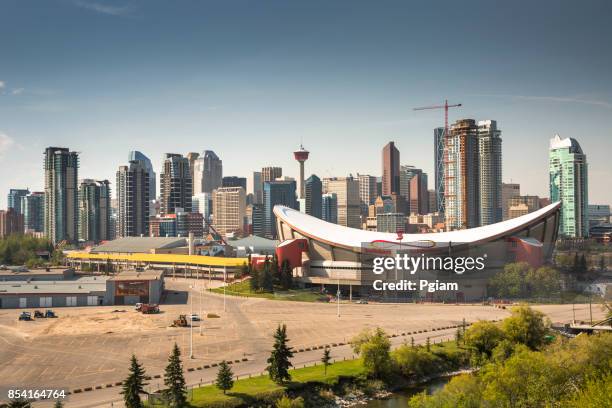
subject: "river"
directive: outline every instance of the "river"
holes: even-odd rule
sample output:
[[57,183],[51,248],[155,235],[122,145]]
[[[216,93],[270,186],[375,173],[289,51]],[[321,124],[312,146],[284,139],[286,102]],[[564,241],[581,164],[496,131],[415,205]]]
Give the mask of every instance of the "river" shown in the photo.
[[430,394],[444,387],[449,382],[452,377],[442,377],[417,387],[413,387],[393,394],[390,398],[382,400],[373,400],[368,402],[364,407],[371,408],[407,408],[409,399],[414,395],[425,390]]

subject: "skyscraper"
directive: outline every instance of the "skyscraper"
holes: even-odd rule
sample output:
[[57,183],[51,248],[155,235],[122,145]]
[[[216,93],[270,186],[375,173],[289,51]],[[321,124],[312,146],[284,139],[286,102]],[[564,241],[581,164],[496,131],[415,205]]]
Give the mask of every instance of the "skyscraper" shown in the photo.
[[207,223],[210,221],[212,213],[212,193],[199,193],[192,196],[192,211],[202,214],[204,222]]
[[337,198],[337,216],[338,224],[352,228],[361,228],[360,206],[359,189],[359,181],[350,176],[348,177],[342,177],[330,180],[328,183],[328,193],[334,193]]
[[368,212],[368,207],[373,204],[376,199],[377,195],[377,181],[375,176],[368,175],[358,174],[359,189],[360,203],[361,214],[365,216]]
[[274,181],[278,178],[282,178],[282,169],[283,168],[279,167],[269,166],[271,167],[266,167],[262,168],[261,173],[261,180],[263,184],[267,181]]
[[156,213],[155,206],[153,202],[157,198],[156,179],[156,174],[153,167],[151,160],[146,156],[142,153],[138,151],[131,151],[128,156],[128,163],[131,163],[132,161],[136,161],[142,164],[146,171],[148,175],[149,179],[148,184],[149,188],[148,199],[149,215],[153,217]]
[[129,166],[120,166],[116,174],[117,208],[116,237],[122,237],[148,235],[149,231],[150,201],[150,187],[149,183],[151,179],[147,168],[143,162],[135,160],[129,162]]
[[213,201],[213,223],[215,228],[221,235],[226,236],[231,233],[244,233],[246,210],[246,193],[244,188],[240,187],[223,187],[217,189],[212,193]]
[[331,223],[338,224],[338,204],[337,197],[335,193],[327,193],[322,195],[322,218],[323,220]]
[[244,177],[231,176],[227,176],[222,178],[222,183],[221,187],[242,187],[245,191],[246,193],[247,185],[247,179]]
[[479,170],[479,159],[478,128],[474,119],[461,119],[451,126],[450,136],[447,140],[447,157],[445,169],[445,220],[447,229],[451,230],[477,227],[480,223]]
[[76,242],[78,238],[78,191],[77,187],[79,160],[77,152],[71,152],[68,148],[48,147],[45,151],[44,167],[45,171],[45,196],[44,227],[45,236],[54,244],[64,241]]
[[[434,157],[435,179],[436,208],[435,211],[440,212],[444,212],[444,208],[445,170],[445,142],[444,127],[439,127],[434,129]],[[430,211],[434,211],[434,208],[430,208]]]
[[195,179],[193,184],[195,187],[192,194],[211,193],[216,189],[222,186],[223,171],[222,170],[222,161],[212,150],[206,150],[201,157],[200,157],[195,161],[194,174]]
[[21,206],[21,199],[29,193],[29,189],[10,189],[8,194],[7,201],[7,208],[13,208],[18,214],[23,214]]
[[558,134],[550,140],[549,163],[550,185],[550,198],[552,202],[561,201],[561,212],[559,234],[563,236],[579,238],[588,237],[588,171],[587,158],[578,142],[573,138],[561,139]]
[[24,218],[24,232],[29,233],[39,233],[44,232],[44,192],[33,192],[21,198],[21,208]]
[[311,175],[308,179],[305,180],[305,213],[307,214],[322,219],[322,183],[319,177],[315,175]]
[[78,199],[79,211],[79,221],[78,225],[79,235],[79,240],[87,242],[98,242],[109,239],[110,235],[110,184],[108,180],[98,181],[89,179],[85,179],[80,182]]
[[298,209],[296,197],[296,181],[265,181],[263,190],[264,212],[264,226],[265,236],[271,239],[275,239],[277,236],[275,216],[273,212],[274,205],[283,205],[294,209]]
[[160,177],[161,191],[161,215],[174,214],[177,208],[180,208],[187,212],[191,212],[192,204],[192,183],[188,159],[179,154],[166,153]]
[[390,196],[393,193],[400,194],[400,154],[394,143],[392,141],[385,145],[382,151],[382,195]]
[[480,225],[482,226],[496,223],[502,221],[503,217],[502,188],[502,145],[501,132],[498,128],[495,120],[478,121],[479,166],[480,209]]
[[409,185],[409,213],[422,214],[420,215],[428,214],[429,210],[428,177],[426,173],[419,169],[410,180]]
[[253,204],[263,204],[263,189],[262,172],[255,171],[252,175],[251,183],[252,183],[250,192],[253,194]]
[[190,173],[192,180],[192,191],[195,195],[195,193],[197,189],[196,184],[196,180],[194,172],[195,172],[195,164],[200,155],[196,152],[188,152],[186,156],[189,162],[190,169]]

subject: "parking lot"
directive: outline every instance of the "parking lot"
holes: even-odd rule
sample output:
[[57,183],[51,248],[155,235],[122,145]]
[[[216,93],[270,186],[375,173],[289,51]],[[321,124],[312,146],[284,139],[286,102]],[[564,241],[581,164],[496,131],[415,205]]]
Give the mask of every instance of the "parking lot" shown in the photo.
[[[224,296],[200,291],[198,287],[192,290],[191,302],[185,302],[192,283],[184,280],[167,280],[166,285],[170,291],[169,304],[160,305],[161,313],[146,315],[136,312],[132,306],[56,308],[57,319],[39,319],[29,322],[16,320],[21,310],[0,310],[0,389],[18,386],[72,389],[120,381],[125,377],[130,356],[133,352],[143,363],[149,375],[162,374],[171,348],[176,341],[183,353],[185,369],[226,359],[234,360],[246,358],[250,360],[266,356],[270,349],[272,333],[279,323],[287,324],[292,347],[301,348],[336,342],[348,342],[351,337],[366,327],[381,327],[391,334],[457,324],[465,318],[469,323],[480,319],[495,320],[509,316],[508,310],[479,305],[401,304],[341,304],[339,319],[336,304],[289,302],[250,298],[227,297],[224,305]],[[190,328],[170,327],[179,314],[200,313],[200,303],[203,317],[208,313],[218,314],[219,318],[205,318]],[[550,305],[539,307],[555,321],[570,321],[573,315],[572,305]],[[588,304],[575,307],[576,319],[589,320]],[[189,359],[190,334],[193,330],[193,359]],[[593,306],[593,315],[599,318],[603,313],[597,306]]]

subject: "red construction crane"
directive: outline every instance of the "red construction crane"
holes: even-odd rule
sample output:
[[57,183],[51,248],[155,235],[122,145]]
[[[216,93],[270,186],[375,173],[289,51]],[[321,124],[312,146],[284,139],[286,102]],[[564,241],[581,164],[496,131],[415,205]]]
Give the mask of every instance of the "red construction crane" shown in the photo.
[[447,100],[446,99],[444,105],[438,105],[422,107],[413,108],[414,111],[421,110],[440,109],[444,109],[445,113],[444,130],[445,128],[445,136],[448,136],[448,129],[449,131],[448,124],[448,109],[450,108],[457,107],[461,107],[462,103],[449,105]]

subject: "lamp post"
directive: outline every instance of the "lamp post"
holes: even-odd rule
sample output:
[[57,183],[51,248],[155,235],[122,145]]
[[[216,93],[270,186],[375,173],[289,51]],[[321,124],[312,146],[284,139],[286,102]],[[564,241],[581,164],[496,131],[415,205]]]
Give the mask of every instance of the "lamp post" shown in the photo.
[[337,296],[337,317],[340,318],[340,288],[339,284],[340,282],[339,277],[338,279]]
[[224,283],[223,288],[224,288],[223,295],[223,307],[224,313],[226,310],[226,283],[227,271],[226,267],[224,267],[223,272],[223,279]]
[[190,322],[189,320],[190,328],[190,359],[193,359],[193,307],[193,301],[192,292],[193,286],[191,285],[189,286],[190,292],[189,290],[190,308]]
[[204,286],[202,282],[200,285],[200,310],[199,314],[200,320],[199,325],[200,337],[202,334],[203,316],[202,312],[203,292],[203,290]]

